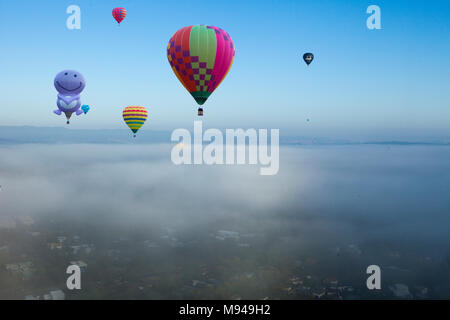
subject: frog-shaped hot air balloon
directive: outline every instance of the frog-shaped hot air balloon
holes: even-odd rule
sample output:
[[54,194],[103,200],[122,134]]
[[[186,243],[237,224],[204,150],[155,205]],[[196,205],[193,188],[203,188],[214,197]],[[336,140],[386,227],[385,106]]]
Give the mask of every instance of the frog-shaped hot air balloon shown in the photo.
[[57,74],[54,80],[54,86],[58,92],[57,99],[57,105],[58,109],[54,110],[54,114],[60,115],[64,113],[67,119],[67,124],[70,124],[69,120],[74,112],[78,116],[84,113],[80,108],[81,104],[80,95],[84,88],[85,88],[86,82],[82,74],[77,71],[73,70],[63,70]]

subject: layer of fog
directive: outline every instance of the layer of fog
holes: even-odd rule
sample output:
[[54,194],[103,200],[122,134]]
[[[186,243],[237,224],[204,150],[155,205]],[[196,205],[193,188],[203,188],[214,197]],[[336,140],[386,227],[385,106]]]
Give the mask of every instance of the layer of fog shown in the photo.
[[208,226],[215,225],[217,229],[231,230],[251,226],[251,230],[269,234],[278,230],[289,230],[289,236],[298,237],[307,242],[331,242],[335,239],[351,242],[375,239],[411,241],[411,245],[449,248],[450,243],[448,229],[450,222],[450,147],[402,146],[372,146],[280,148],[280,173],[275,176],[259,176],[259,166],[175,166],[170,162],[170,145],[22,145],[0,148],[0,217],[57,215],[72,217],[90,224],[97,223],[106,226],[119,226],[129,228],[148,226],[155,228],[173,228],[188,235]]

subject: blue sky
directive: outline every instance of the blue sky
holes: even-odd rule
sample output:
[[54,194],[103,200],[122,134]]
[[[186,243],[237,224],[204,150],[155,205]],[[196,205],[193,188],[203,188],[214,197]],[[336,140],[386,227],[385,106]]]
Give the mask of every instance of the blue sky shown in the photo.
[[[111,1],[90,0],[52,1],[0,1],[2,16],[0,23],[0,65],[2,72],[0,79],[1,94],[0,125],[64,126],[64,119],[53,114],[57,93],[53,86],[53,77],[64,68],[76,69],[86,77],[87,85],[82,94],[82,102],[91,106],[91,113],[72,120],[71,128],[125,128],[120,112],[127,104],[148,106],[150,117],[146,129],[165,130],[181,127],[192,128],[197,106],[192,98],[179,83],[169,66],[166,56],[166,46],[173,33],[182,27],[194,24],[208,24],[221,27],[231,35],[236,46],[235,62],[227,77],[205,105],[204,126],[224,128],[281,128],[281,134],[336,136],[450,136],[450,1],[281,1],[234,1],[147,1],[143,0]],[[81,30],[67,30],[66,25],[66,9],[71,3],[81,7]],[[380,5],[382,30],[368,30],[366,8],[372,4]],[[129,12],[119,28],[111,15],[112,8],[123,5]],[[301,60],[302,53],[312,51],[316,58],[308,69]]]

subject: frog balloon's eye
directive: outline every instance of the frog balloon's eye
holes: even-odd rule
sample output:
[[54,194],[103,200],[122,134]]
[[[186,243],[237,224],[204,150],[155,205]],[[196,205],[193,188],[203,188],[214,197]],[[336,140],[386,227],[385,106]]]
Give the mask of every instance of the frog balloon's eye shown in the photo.
[[65,74],[66,75],[68,75],[67,71]]
[[77,77],[76,73],[74,76],[75,77]]

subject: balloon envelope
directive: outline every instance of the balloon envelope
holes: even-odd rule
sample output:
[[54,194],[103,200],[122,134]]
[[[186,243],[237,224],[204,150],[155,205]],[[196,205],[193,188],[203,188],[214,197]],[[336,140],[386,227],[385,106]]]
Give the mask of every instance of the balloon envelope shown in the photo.
[[113,9],[112,14],[115,20],[120,24],[126,16],[127,12],[125,8],[119,7]]
[[145,107],[137,106],[128,106],[130,107],[126,107],[123,111],[123,118],[125,122],[132,131],[134,133],[138,133],[136,132],[140,129],[147,119],[148,115],[147,111]]
[[314,59],[314,55],[311,53],[306,53],[303,55],[303,59],[307,65],[311,65],[310,64],[313,60]]
[[85,115],[86,114],[87,114],[90,109],[89,105],[83,105],[81,108]]
[[220,84],[226,76],[230,69],[234,61],[235,49],[232,39],[227,32],[217,27],[202,25],[196,25],[183,28],[177,31],[172,37],[169,42],[167,50],[167,56],[170,64],[176,76],[182,84],[194,98],[199,105],[203,105],[211,94]]

